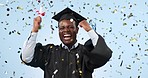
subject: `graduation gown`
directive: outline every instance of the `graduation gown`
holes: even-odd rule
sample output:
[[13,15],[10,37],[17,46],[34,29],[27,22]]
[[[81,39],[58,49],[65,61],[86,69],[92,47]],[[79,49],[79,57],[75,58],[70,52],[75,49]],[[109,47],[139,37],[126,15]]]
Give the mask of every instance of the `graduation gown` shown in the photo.
[[28,65],[35,67],[40,67],[44,72],[44,78],[92,78],[92,74],[94,69],[102,66],[108,62],[111,57],[112,53],[112,52],[108,47],[105,42],[103,38],[99,35],[99,38],[95,47],[94,47],[90,38],[84,45],[80,44],[78,44],[78,46],[70,50],[66,49],[65,49],[60,45],[49,44],[43,47],[41,43],[37,43],[35,49],[33,60],[29,63],[25,63]]

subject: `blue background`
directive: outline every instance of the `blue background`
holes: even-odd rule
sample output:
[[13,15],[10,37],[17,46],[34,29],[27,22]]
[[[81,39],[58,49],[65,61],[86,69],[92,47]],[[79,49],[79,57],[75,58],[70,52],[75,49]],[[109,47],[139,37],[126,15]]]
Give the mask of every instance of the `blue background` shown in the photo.
[[[82,15],[87,18],[91,26],[96,27],[96,32],[103,36],[106,41],[107,45],[113,50],[113,55],[109,62],[101,68],[95,69],[93,74],[93,78],[147,78],[148,76],[147,72],[148,68],[148,59],[147,61],[148,55],[148,0],[83,0],[43,0],[39,3],[35,0],[0,0],[0,78],[43,78],[43,72],[40,68],[35,68],[22,64],[20,59],[20,55],[24,41],[26,40],[30,33],[33,25],[33,20],[37,15],[34,8],[39,9],[43,5],[43,10],[46,14],[41,18],[43,19],[42,23],[42,27],[38,34],[37,42],[40,42],[45,45],[49,43],[59,44],[61,43],[58,36],[57,28],[57,22],[51,19],[52,16],[67,7],[69,7]],[[78,42],[83,43],[90,38],[87,33],[81,28],[78,34]],[[92,22],[89,21],[92,20]]]

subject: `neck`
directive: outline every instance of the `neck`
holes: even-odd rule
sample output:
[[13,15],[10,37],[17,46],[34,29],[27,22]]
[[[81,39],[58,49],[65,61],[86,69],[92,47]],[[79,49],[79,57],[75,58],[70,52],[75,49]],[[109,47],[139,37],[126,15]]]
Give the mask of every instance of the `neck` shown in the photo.
[[77,41],[76,39],[75,42],[71,44],[66,44],[68,45],[64,44],[69,50],[74,46]]

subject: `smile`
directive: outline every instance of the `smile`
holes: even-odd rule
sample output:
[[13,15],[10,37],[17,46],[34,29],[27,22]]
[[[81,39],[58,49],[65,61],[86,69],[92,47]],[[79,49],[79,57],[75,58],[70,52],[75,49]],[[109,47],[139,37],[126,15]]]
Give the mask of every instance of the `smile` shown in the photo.
[[65,34],[64,36],[64,40],[70,40],[71,39],[71,35],[69,34]]

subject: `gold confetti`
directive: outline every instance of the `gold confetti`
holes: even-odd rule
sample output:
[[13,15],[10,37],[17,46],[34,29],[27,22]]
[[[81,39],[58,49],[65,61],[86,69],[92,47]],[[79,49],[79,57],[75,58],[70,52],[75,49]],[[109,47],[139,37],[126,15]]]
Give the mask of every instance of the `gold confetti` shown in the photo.
[[131,37],[130,42],[134,42],[138,41],[137,38],[132,38]]
[[50,48],[53,48],[53,46],[50,46]]
[[16,8],[19,10],[23,10],[23,8],[19,6]]
[[61,60],[64,61],[64,59]]
[[98,7],[102,5],[98,4],[95,6]]

